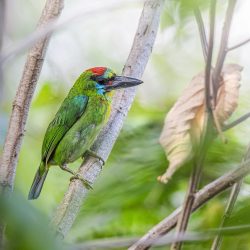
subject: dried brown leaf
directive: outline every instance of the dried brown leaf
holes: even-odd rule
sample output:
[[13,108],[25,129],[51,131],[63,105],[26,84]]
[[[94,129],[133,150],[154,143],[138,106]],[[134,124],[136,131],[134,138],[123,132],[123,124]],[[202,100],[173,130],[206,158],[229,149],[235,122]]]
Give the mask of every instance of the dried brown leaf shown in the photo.
[[239,90],[240,84],[242,67],[236,64],[228,64],[230,65],[226,65],[222,73],[223,73],[223,83],[222,85],[219,89],[217,97],[217,103],[215,109],[215,113],[220,124],[223,125],[226,120],[230,117],[237,107],[239,94]]
[[[166,153],[169,162],[169,166],[164,174],[158,177],[158,180],[165,183],[170,179],[176,170],[193,157],[195,144],[199,144],[204,125],[205,111],[205,106],[204,73],[200,73],[192,79],[188,86],[167,115],[165,119],[165,123],[160,138],[160,142]],[[217,103],[214,114],[216,115],[221,126],[227,120],[237,107],[239,92],[241,66],[234,64],[229,64],[224,67],[222,74],[222,78],[223,80],[219,89],[217,97]]]

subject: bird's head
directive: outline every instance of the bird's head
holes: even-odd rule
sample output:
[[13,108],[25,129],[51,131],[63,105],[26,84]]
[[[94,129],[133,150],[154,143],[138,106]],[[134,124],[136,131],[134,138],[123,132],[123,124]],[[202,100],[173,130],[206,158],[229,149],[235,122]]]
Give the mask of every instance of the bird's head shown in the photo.
[[90,88],[94,88],[97,93],[100,94],[104,94],[110,92],[110,91],[118,89],[132,87],[140,84],[143,82],[140,80],[135,78],[123,76],[118,76],[114,71],[109,68],[103,67],[95,67],[87,70],[83,73],[89,78],[90,81],[88,81],[90,85],[89,86]]

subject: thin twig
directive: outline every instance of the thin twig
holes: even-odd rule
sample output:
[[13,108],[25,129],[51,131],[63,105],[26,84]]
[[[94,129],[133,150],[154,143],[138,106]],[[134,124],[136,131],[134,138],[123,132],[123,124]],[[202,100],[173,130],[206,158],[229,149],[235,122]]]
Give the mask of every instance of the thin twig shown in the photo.
[[[219,250],[222,243],[223,238],[221,237],[223,236],[222,231],[231,216],[232,213],[238,196],[243,182],[243,178],[245,177],[243,177],[237,181],[233,186],[228,201],[222,221],[220,226],[220,230],[213,242],[211,250]],[[246,160],[250,159],[250,145],[249,145],[246,153],[242,161],[243,162],[248,161]]]
[[[243,179],[239,179],[241,180],[239,181],[233,185],[230,195],[225,211],[222,221],[220,225],[220,228],[223,229],[231,215],[235,204],[242,185]],[[212,245],[211,250],[219,250],[222,243],[222,231],[219,231],[218,235],[215,238]]]
[[[68,245],[67,250],[77,250],[110,249],[123,249],[128,247],[132,244],[138,241],[140,239],[137,237],[111,237],[113,238],[96,239],[77,244]],[[213,238],[218,232],[222,233],[224,235],[229,235],[242,234],[242,232],[250,231],[250,225],[241,225],[239,226],[224,227],[223,229],[214,228],[198,232],[188,232],[184,234],[181,238],[182,241],[195,243],[196,242],[200,243],[202,241],[206,241]],[[169,234],[164,236],[155,242],[152,246],[156,247],[168,245],[172,243],[174,239],[173,234]]]
[[194,13],[198,27],[200,36],[201,43],[202,49],[203,54],[205,62],[207,60],[208,46],[206,34],[205,28],[201,13],[197,5],[194,9]]
[[[211,91],[212,92],[214,88],[213,89],[212,87],[210,92],[210,81],[211,83],[210,77],[212,66],[211,64],[212,60],[212,56],[210,59],[207,54],[208,47],[205,30],[203,20],[200,11],[198,7],[197,6],[194,10],[195,15],[199,30],[203,52],[204,57],[206,64],[206,80],[205,84],[206,88],[206,105],[208,112],[212,112],[213,120],[214,120],[214,124],[223,142],[227,142],[222,132],[222,129],[219,122],[215,112],[213,111],[215,100],[214,100],[213,101],[213,105],[209,102],[211,102],[211,97],[212,95],[213,99],[216,98],[212,94]],[[214,32],[214,27],[215,17],[212,17],[210,23],[210,40],[209,42],[210,50],[211,52],[213,48]],[[209,54],[210,57],[213,54]]]
[[[227,50],[229,34],[230,30],[232,21],[234,10],[236,3],[237,0],[229,0],[229,3],[227,8],[225,20],[221,37],[221,39],[219,51],[215,67],[213,73],[212,79],[213,85],[212,83],[213,101],[213,109],[216,105],[217,100],[216,99],[218,90],[220,86],[221,77],[221,73],[224,63],[228,50],[228,48]],[[224,136],[222,132],[223,130],[220,124],[217,120],[216,113],[213,111],[212,113],[213,115],[214,123],[219,135],[221,136],[223,142],[226,142],[226,138]]]
[[231,51],[240,47],[250,42],[250,38],[249,38],[244,41],[238,44],[237,44],[234,46],[227,48],[227,52]]
[[211,124],[210,122],[212,113],[211,113],[210,88],[210,84],[211,80],[210,80],[212,57],[213,52],[214,30],[215,22],[216,4],[216,0],[212,0],[210,7],[210,21],[209,38],[208,51],[206,63],[205,76],[205,101],[206,113],[205,117],[203,133],[202,132],[200,144],[197,148],[196,156],[194,158],[194,164],[192,173],[185,201],[183,206],[183,210],[177,224],[176,235],[176,242],[172,243],[171,250],[179,250],[182,246],[182,242],[178,239],[180,235],[184,234],[187,228],[188,222],[191,214],[194,201],[194,197],[200,182],[201,172],[207,150],[208,138],[207,136],[209,132],[209,128]]
[[225,20],[222,33],[219,51],[215,67],[213,75],[213,81],[214,89],[213,93],[215,97],[217,96],[217,92],[219,88],[221,72],[225,59],[227,52],[228,41],[231,24],[235,6],[237,0],[229,0],[228,8],[227,8]]
[[[201,13],[198,7],[196,6],[194,9],[194,13],[199,30],[200,37],[202,48],[204,59],[206,63],[207,61],[207,54],[208,46],[204,24]],[[212,114],[214,119],[215,125],[219,134],[224,142],[226,141],[226,140],[222,132],[222,130],[219,123],[218,124],[218,120],[214,112],[213,111],[215,101],[213,100]],[[213,96],[211,92],[209,96]],[[213,40],[212,36],[211,38],[210,36],[211,40]],[[210,42],[210,44],[213,44],[211,41]],[[210,90],[213,91],[213,88]],[[208,96],[207,94],[207,98],[208,99]],[[215,26],[213,25],[212,25],[213,27]],[[207,102],[209,101],[207,100]],[[212,66],[211,67],[212,69]],[[210,79],[210,76],[209,77]]]
[[250,118],[250,112],[248,113],[247,113],[236,120],[229,124],[225,125],[224,126],[222,130],[225,131],[226,131],[236,126],[244,121],[249,118]]
[[213,53],[214,35],[215,21],[216,5],[216,1],[214,0],[211,1],[210,10],[210,22],[209,35],[208,54],[206,62],[205,73],[205,105],[208,115],[211,115],[211,87],[210,89],[211,82],[211,78],[212,58]]
[[[164,0],[146,0],[144,6],[131,50],[125,66],[123,72],[124,75],[140,78],[142,75],[147,63],[153,47],[159,25],[160,16],[164,5]],[[92,149],[105,160],[107,159],[118,136],[123,124],[125,117],[129,110],[135,96],[136,88],[131,88],[116,93],[113,102],[111,116],[108,123],[98,137]],[[71,181],[68,189],[64,196],[63,200],[57,209],[52,220],[53,225],[61,235],[63,237],[65,236],[71,227],[88,192],[78,180]],[[79,174],[83,176],[86,179],[93,183],[99,175],[101,171],[101,164],[91,157],[88,157],[79,169]]]
[[[205,186],[201,190],[196,193],[194,203],[192,209],[192,213],[217,195],[231,187],[234,184],[243,177],[249,174],[250,170],[250,161],[249,159],[240,164],[236,169],[225,174],[214,181]],[[128,249],[131,250],[141,250],[148,249],[153,243],[173,229],[176,225],[177,221],[178,220],[182,210],[182,207],[179,207],[167,217],[160,222],[151,229],[137,242]],[[248,153],[250,153],[249,150],[248,148]]]
[[[9,195],[12,190],[13,189],[17,163],[27,118],[31,100],[36,86],[43,63],[46,50],[50,36],[46,36],[34,45],[29,52],[26,62],[21,80],[14,101],[7,134],[0,163],[0,194],[4,194]],[[39,29],[52,20],[57,19],[61,12],[63,5],[63,0],[47,0],[38,24],[38,29]]]

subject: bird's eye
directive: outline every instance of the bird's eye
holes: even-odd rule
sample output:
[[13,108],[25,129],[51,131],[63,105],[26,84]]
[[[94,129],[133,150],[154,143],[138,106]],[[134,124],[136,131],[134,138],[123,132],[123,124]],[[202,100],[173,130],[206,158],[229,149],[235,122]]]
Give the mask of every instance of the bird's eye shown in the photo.
[[94,81],[96,81],[96,77],[97,76],[93,75],[89,77],[91,78],[90,79]]
[[103,85],[105,85],[108,80],[106,79],[102,76],[98,76],[97,75],[96,80],[98,83],[98,84]]
[[99,84],[103,85],[107,82],[103,79],[98,81]]
[[102,77],[104,76],[98,76],[94,75],[96,76],[91,76],[91,79],[97,82],[99,83],[97,84],[104,85],[105,85],[109,83],[110,82],[114,81],[115,77],[115,75],[111,76],[113,77],[107,78],[109,79]]

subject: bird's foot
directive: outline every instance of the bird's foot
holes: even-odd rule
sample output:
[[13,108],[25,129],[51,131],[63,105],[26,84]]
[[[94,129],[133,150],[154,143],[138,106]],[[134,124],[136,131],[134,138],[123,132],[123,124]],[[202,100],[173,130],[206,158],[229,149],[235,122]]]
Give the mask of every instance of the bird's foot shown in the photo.
[[84,153],[83,158],[84,156],[84,155],[88,155],[93,157],[99,160],[102,164],[103,167],[105,164],[105,160],[94,152],[95,151],[89,150],[88,150]]
[[72,174],[73,175],[70,179],[71,182],[73,179],[77,179],[81,180],[82,184],[88,189],[93,189],[90,182],[82,177],[82,176],[79,175],[81,174],[76,173],[70,169],[68,168],[66,164],[64,164],[60,166],[61,169]]
[[84,186],[88,189],[93,189],[92,184],[91,186],[92,183],[82,177],[77,173],[73,175],[70,179],[70,181],[75,180],[73,179],[77,179],[81,181]]

